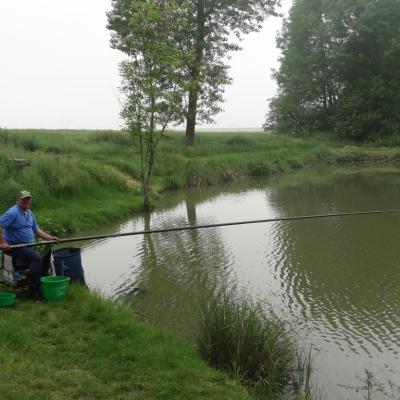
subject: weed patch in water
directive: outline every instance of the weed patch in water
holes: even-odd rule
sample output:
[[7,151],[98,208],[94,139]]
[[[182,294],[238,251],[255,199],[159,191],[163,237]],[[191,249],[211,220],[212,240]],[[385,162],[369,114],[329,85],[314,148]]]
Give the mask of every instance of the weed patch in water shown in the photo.
[[224,291],[214,296],[210,296],[204,303],[202,309],[202,315],[198,337],[198,346],[201,356],[207,361],[210,366],[228,373],[239,382],[250,388],[257,393],[267,395],[271,398],[286,394],[304,394],[306,398],[311,399],[311,356],[303,357],[298,350],[295,342],[289,333],[286,325],[273,316],[267,316],[260,305],[249,300],[246,296],[238,298],[231,293]]

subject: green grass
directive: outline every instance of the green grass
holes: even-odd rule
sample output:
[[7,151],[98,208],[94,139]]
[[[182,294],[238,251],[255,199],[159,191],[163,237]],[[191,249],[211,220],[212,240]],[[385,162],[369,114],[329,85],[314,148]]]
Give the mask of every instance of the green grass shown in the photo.
[[[139,180],[139,156],[127,133],[115,131],[0,130],[0,213],[15,201],[15,194],[23,188],[34,192],[34,208],[42,227],[60,235],[101,224],[140,209],[142,205]],[[395,147],[385,147],[383,141],[359,146],[338,142],[330,136],[317,136],[297,138],[260,133],[223,134],[200,132],[194,147],[185,147],[182,133],[172,133],[162,141],[159,147],[154,174],[153,203],[163,191],[191,187],[196,187],[226,183],[245,178],[270,176],[309,166],[347,162],[396,162],[400,160],[400,151]],[[30,167],[19,168],[13,165],[11,159],[28,159],[32,163]],[[390,144],[396,145],[400,142],[392,138]]]
[[131,308],[106,300],[77,286],[72,286],[68,300],[43,304],[37,304],[18,297],[16,307],[0,309],[0,399],[5,400],[37,400],[106,399],[112,400],[135,399],[216,399],[250,399],[249,394],[225,374],[209,368],[200,358],[193,347],[133,316]]

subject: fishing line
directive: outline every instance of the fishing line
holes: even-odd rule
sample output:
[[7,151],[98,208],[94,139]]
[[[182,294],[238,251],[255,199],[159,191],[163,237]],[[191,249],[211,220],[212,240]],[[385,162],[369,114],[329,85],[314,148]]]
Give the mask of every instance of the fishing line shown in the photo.
[[162,229],[145,230],[125,233],[120,233],[100,235],[62,239],[58,241],[44,241],[36,243],[14,245],[10,249],[40,246],[54,244],[60,244],[83,241],[94,240],[98,240],[142,235],[155,234],[175,232],[196,230],[205,229],[234,226],[258,224],[267,223],[284,222],[321,219],[372,215],[383,214],[400,213],[400,209],[395,209],[391,210],[364,211],[357,212],[339,213],[310,215],[290,217],[271,218],[267,219],[253,220],[232,222],[200,225],[177,227]]

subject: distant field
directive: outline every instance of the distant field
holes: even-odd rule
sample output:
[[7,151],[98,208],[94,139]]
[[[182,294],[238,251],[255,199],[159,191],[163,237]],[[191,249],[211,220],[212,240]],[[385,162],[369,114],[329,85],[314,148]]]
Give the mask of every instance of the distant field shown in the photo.
[[[256,127],[242,128],[206,128],[198,127],[197,130],[198,133],[226,133],[230,134],[235,133],[262,133],[264,129]],[[177,129],[178,130],[174,130],[174,132],[179,132],[183,133],[184,131],[185,130],[181,130]]]
[[[34,192],[35,209],[45,227],[57,232],[72,231],[97,224],[141,207],[139,156],[127,133],[115,131],[21,130],[0,130],[0,213],[14,202],[15,193],[23,188]],[[197,187],[228,182],[244,178],[268,176],[312,165],[340,162],[365,161],[396,161],[400,158],[397,147],[352,146],[341,144],[330,137],[297,138],[254,132],[228,133],[210,132],[199,132],[195,147],[185,146],[183,132],[171,132],[160,144],[154,174],[154,200],[164,191],[188,187]],[[14,165],[11,159],[26,159],[31,161],[31,166],[21,168]]]

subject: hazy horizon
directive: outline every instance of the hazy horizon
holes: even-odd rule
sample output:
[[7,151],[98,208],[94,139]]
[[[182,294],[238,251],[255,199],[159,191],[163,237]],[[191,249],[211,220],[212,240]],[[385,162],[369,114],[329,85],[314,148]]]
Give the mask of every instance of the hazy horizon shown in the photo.
[[[28,0],[22,0],[18,2],[4,1],[0,3],[0,34],[2,38],[0,48],[3,58],[0,68],[0,127],[13,129],[120,129],[122,125],[119,115],[120,105],[118,63],[126,57],[121,53],[110,48],[109,43],[110,32],[106,28],[106,13],[111,7],[111,0],[88,0],[81,2],[74,0],[40,0],[34,3]],[[233,84],[226,87],[223,107],[225,111],[217,116],[215,125],[198,126],[199,130],[208,129],[226,130],[239,129],[261,129],[267,109],[267,100],[276,93],[276,85],[271,76],[271,69],[278,66],[279,52],[275,45],[275,38],[283,19],[270,17],[266,22],[263,31],[246,36],[242,44],[243,50],[233,54],[230,62]],[[292,0],[285,0],[282,12],[286,13]]]

